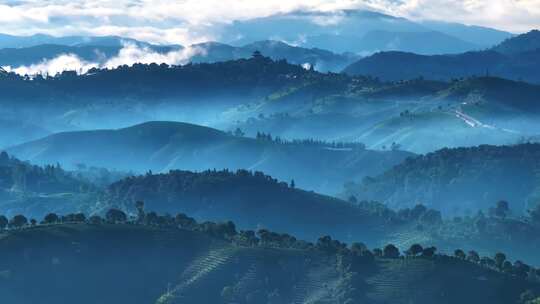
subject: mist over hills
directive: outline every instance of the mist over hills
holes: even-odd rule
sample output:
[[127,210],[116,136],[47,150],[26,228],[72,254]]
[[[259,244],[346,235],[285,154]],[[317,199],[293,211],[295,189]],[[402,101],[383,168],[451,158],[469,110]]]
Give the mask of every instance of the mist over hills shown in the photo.
[[[331,73],[321,73],[281,61],[275,61],[263,56],[233,61],[176,66],[139,64],[113,70],[93,69],[86,75],[65,72],[55,77],[41,77],[31,80],[12,74],[0,75],[0,86],[5,92],[0,98],[4,105],[4,112],[25,122],[31,122],[52,133],[67,131],[125,127],[149,121],[181,121],[233,131],[238,128],[253,138],[259,131],[286,139],[315,138],[328,141],[361,142],[371,149],[389,149],[394,146],[417,153],[424,153],[447,147],[470,146],[481,144],[513,144],[522,138],[538,135],[540,131],[534,122],[538,115],[535,97],[540,90],[539,86],[492,77],[476,77],[447,82],[432,81],[423,79],[395,82],[383,82],[372,78]],[[20,139],[28,142],[36,137],[29,137]]]
[[140,172],[151,170],[158,172],[179,169],[199,171],[210,169],[246,169],[263,171],[282,180],[294,179],[300,187],[326,193],[338,193],[345,182],[359,180],[366,176],[380,173],[414,154],[398,151],[383,152],[366,150],[362,144],[345,144],[341,146],[330,143],[302,141],[294,142],[284,142],[235,136],[213,129],[184,123],[164,122],[150,122],[128,128],[116,130],[102,130],[61,133],[11,148],[7,151],[20,158],[38,164],[45,164],[58,162],[69,169],[80,163],[93,166],[119,169],[123,171],[134,170]]
[[441,211],[445,214],[473,214],[479,210],[485,210],[496,201],[505,200],[509,202],[513,211],[518,214],[526,214],[528,210],[534,209],[538,203],[538,184],[537,177],[538,155],[540,148],[539,144],[524,144],[512,146],[483,146],[468,148],[445,149],[414,158],[410,158],[401,164],[378,176],[367,178],[359,185],[349,185],[348,194],[353,194],[358,197],[380,201],[391,207],[398,208],[411,207],[416,203],[421,203],[427,206]]
[[[217,10],[185,19],[174,4],[152,3],[152,12],[137,12],[125,6],[134,23],[114,25],[123,17],[99,8],[103,3],[65,3],[65,15],[45,21],[43,31],[76,33],[81,23],[95,23],[97,28],[85,32],[114,32],[161,41],[187,41],[186,45],[159,45],[118,36],[52,36],[39,34],[25,37],[0,34],[0,299],[13,304],[55,303],[256,304],[540,304],[540,129],[540,32],[535,30],[519,35],[484,27],[428,20],[414,11],[428,3],[395,3],[407,19],[365,10],[324,10],[333,7],[361,7],[343,2],[306,4],[303,10],[268,15],[261,12],[303,7],[298,3],[267,3],[236,16],[217,17],[225,3],[205,4],[187,1],[185,5],[202,5]],[[230,1],[233,10],[249,4]],[[69,25],[59,30],[48,28],[65,22]],[[171,12],[155,17],[165,5]],[[0,12],[20,8],[6,4]],[[30,18],[31,10],[13,18]],[[476,9],[475,4],[467,3],[465,10]],[[87,6],[81,18],[75,11]],[[33,25],[17,32],[35,31]]]
[[[130,40],[123,40],[115,44],[99,44],[101,40],[92,40],[95,44],[90,43],[72,45],[54,44],[42,44],[21,48],[0,48],[0,66],[9,67],[16,71],[22,67],[30,67],[41,64],[45,67],[54,64],[53,61],[64,56],[72,56],[74,61],[80,60],[80,66],[93,64],[97,66],[106,64],[113,61],[131,65],[152,57],[158,58],[173,53],[185,52],[186,61],[197,63],[210,63],[250,58],[255,51],[259,51],[264,55],[275,60],[285,60],[298,65],[308,65],[319,71],[325,72],[329,71],[338,72],[361,57],[352,53],[344,54],[337,54],[322,49],[297,47],[278,41],[267,40],[255,42],[238,47],[216,42],[211,42],[196,44],[187,47],[171,45],[158,46]],[[179,64],[182,62],[166,62],[170,64]],[[189,50],[194,50],[190,55]],[[78,73],[80,69],[75,69]]]
[[[221,30],[223,41],[238,44],[244,44],[259,40],[276,39],[287,41],[300,46],[321,48],[340,53],[345,52],[368,53],[387,50],[396,50],[428,54],[458,53],[467,50],[474,50],[492,46],[512,36],[510,33],[479,27],[470,27],[453,23],[433,22],[417,23],[403,18],[399,18],[375,12],[358,10],[347,10],[337,13],[295,12],[287,14],[281,14],[244,21],[237,21]],[[429,37],[435,41],[432,48],[426,48],[426,40],[409,39],[413,37]],[[387,37],[381,37],[375,33],[379,31],[386,32]]]
[[381,52],[359,60],[346,68],[344,72],[353,75],[369,75],[392,81],[423,77],[427,79],[446,81],[459,78],[483,75],[488,75],[517,80],[522,80],[535,83],[540,83],[537,73],[540,55],[540,36],[536,29],[527,33],[510,38],[491,48],[482,51],[468,52],[462,54],[444,55],[434,55],[430,56],[404,52]]

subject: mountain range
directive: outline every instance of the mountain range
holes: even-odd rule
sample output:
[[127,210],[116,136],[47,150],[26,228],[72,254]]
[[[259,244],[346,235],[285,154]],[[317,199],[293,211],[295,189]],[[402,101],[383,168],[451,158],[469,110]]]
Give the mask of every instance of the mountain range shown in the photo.
[[460,54],[444,55],[424,55],[407,52],[380,52],[360,60],[344,69],[344,72],[353,75],[370,75],[384,80],[395,81],[422,77],[428,79],[446,81],[459,78],[484,75],[488,75],[517,80],[539,83],[540,79],[537,72],[540,64],[540,31],[534,30],[527,33],[510,38],[491,48],[481,51],[473,51]]
[[453,23],[435,22],[428,22],[420,23],[405,19],[365,10],[345,10],[340,12],[295,12],[275,15],[243,21],[237,21],[221,30],[221,41],[237,45],[249,43],[259,40],[274,39],[286,41],[292,44],[307,47],[313,47],[330,50],[337,53],[352,52],[361,54],[372,53],[377,51],[396,50],[427,54],[459,53],[465,51],[476,50],[490,47],[512,36],[512,34],[487,28],[468,26]]

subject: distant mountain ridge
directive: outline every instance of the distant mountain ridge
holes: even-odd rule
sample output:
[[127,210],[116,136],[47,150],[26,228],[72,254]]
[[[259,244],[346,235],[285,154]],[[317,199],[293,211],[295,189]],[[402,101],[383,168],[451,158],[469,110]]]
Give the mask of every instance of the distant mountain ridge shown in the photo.
[[496,76],[516,80],[522,80],[536,83],[540,83],[540,75],[536,72],[540,67],[540,31],[531,31],[531,32],[513,37],[492,48],[486,50],[452,55],[434,55],[430,56],[403,52],[380,52],[368,57],[363,58],[344,69],[344,72],[353,75],[368,75],[391,81],[410,79],[422,77],[428,79],[446,81],[457,78],[485,75]]
[[[276,60],[286,60],[294,64],[311,66],[315,69],[323,72],[330,71],[336,72],[340,71],[349,64],[361,57],[353,54],[336,54],[325,50],[304,48],[290,45],[280,41],[266,40],[251,43],[240,47],[236,47],[221,43],[211,42],[196,44],[189,47],[202,50],[201,54],[196,54],[188,60],[194,63],[211,63],[250,58],[255,51],[259,51],[263,55]],[[72,54],[88,62],[101,64],[112,58],[116,57],[123,48],[126,42],[133,43],[147,52],[155,52],[161,54],[183,50],[185,47],[168,45],[160,46],[120,40],[117,44],[98,44],[103,40],[91,40],[89,43],[73,45],[51,44],[41,44],[27,47],[15,48],[0,48],[0,66],[7,66],[14,68],[21,66],[28,66],[41,63],[46,60],[51,60],[61,55]]]
[[[379,40],[374,33],[378,31],[383,31],[396,38],[402,40],[404,44],[395,43],[393,48],[387,48],[385,44],[379,44],[379,50],[393,50],[417,52],[424,51],[428,54],[434,54],[455,53],[490,47],[513,35],[509,33],[481,27],[471,27],[454,23],[434,22],[417,22],[376,12],[364,10],[344,10],[337,12],[294,12],[243,21],[237,21],[221,30],[221,40],[236,45],[240,45],[260,40],[273,39],[283,40],[300,46],[321,48],[340,53],[346,52],[367,53],[377,51],[372,46],[366,47],[365,43],[373,44],[375,42],[362,38],[371,36]],[[404,42],[412,36],[427,37],[439,42],[442,46],[427,47],[431,42],[419,40]],[[431,32],[431,37],[424,34]]]

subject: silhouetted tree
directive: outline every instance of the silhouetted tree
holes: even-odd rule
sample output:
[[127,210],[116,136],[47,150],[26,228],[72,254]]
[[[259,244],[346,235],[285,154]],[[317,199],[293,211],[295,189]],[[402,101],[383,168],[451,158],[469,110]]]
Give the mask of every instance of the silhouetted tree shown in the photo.
[[503,200],[499,201],[498,201],[495,207],[495,208],[490,209],[490,211],[491,215],[500,218],[506,218],[510,211],[509,204],[507,201]]
[[472,250],[468,252],[467,260],[474,263],[479,263],[480,261],[480,257],[478,253],[476,251]]
[[383,252],[383,256],[387,258],[398,258],[400,255],[399,249],[395,246],[392,244],[388,244],[390,245],[385,246]]
[[43,223],[47,224],[51,224],[59,222],[59,218],[57,214],[53,213],[48,213],[44,218]]
[[6,229],[9,223],[9,222],[8,218],[3,215],[0,215],[0,230],[2,230]]
[[503,265],[506,260],[506,255],[503,253],[499,252],[497,253],[496,253],[494,257],[495,265],[496,266],[500,269],[502,270]]
[[459,259],[464,260],[466,257],[466,255],[464,251],[460,249],[456,249],[454,252],[454,256]]
[[127,218],[126,214],[122,211],[118,209],[114,209],[114,208],[107,211],[106,216],[106,220],[111,223],[122,223],[126,222]]
[[236,128],[235,133],[234,131],[234,136],[238,137],[242,137],[246,134],[239,128]]
[[357,255],[363,255],[364,252],[368,250],[367,246],[363,243],[355,242],[351,244],[351,252]]
[[135,202],[135,206],[137,210],[137,218],[136,222],[139,224],[145,223],[144,222],[145,215],[144,206],[144,202],[140,201]]
[[294,179],[292,179],[290,183],[290,188],[295,189],[296,185]]
[[422,253],[424,249],[423,248],[421,245],[417,244],[413,244],[406,252],[406,254],[412,256],[416,256],[421,253]]
[[102,217],[101,217],[97,215],[95,215],[91,216],[88,220],[89,223],[96,225],[102,224],[104,222]]
[[427,257],[434,257],[437,250],[437,248],[433,246],[432,247],[424,248],[423,253],[422,251],[422,256]]
[[29,223],[26,217],[22,215],[17,215],[13,217],[9,224],[9,226],[16,228],[21,228]]

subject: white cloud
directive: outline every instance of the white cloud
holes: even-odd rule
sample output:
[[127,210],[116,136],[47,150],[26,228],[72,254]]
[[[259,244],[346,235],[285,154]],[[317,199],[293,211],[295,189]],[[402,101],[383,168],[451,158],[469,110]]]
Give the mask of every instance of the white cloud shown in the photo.
[[139,47],[133,44],[126,43],[117,56],[107,59],[102,62],[89,62],[84,60],[73,54],[62,54],[55,58],[43,61],[39,63],[26,66],[12,67],[8,66],[2,67],[9,72],[14,72],[20,75],[55,75],[64,71],[75,71],[80,74],[84,74],[93,68],[102,68],[113,69],[123,65],[131,66],[137,63],[149,64],[152,63],[172,65],[182,65],[188,63],[193,56],[199,55],[206,56],[206,50],[200,47],[188,47],[164,53],[159,53],[147,48]]
[[[286,0],[109,0],[0,0],[0,28],[3,33],[20,34],[47,33],[57,35],[79,34],[100,35],[119,35],[159,43],[173,43],[186,45],[218,38],[216,29],[224,23],[298,10],[330,12],[345,9],[370,9],[389,14],[419,20],[434,20],[460,22],[487,26],[514,31],[523,31],[540,27],[540,0]],[[332,24],[340,21],[339,15],[331,18],[319,18],[314,21],[320,24]]]
[[55,75],[64,71],[76,71],[79,73],[85,73],[92,68],[98,67],[98,63],[93,63],[87,62],[81,59],[75,54],[63,54],[53,59],[47,60],[43,60],[42,62],[28,66],[22,66],[14,68],[7,66],[3,67],[6,71],[10,72],[14,72],[20,75],[35,75],[39,74],[44,75]]

